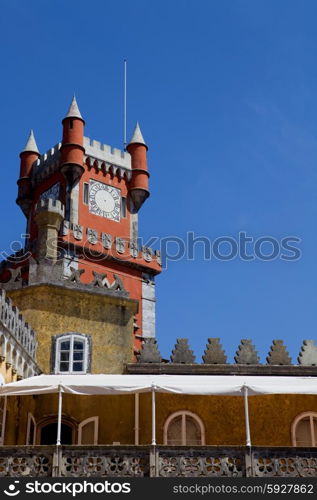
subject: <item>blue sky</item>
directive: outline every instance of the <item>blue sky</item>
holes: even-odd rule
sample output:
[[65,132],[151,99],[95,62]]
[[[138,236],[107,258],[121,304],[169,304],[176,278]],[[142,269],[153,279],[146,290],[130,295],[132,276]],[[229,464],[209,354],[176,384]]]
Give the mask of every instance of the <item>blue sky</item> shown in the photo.
[[277,239],[292,235],[300,238],[301,259],[291,262],[281,260],[244,262],[238,259],[226,262],[213,259],[205,261],[198,246],[195,259],[172,262],[157,280],[157,335],[162,354],[168,358],[177,337],[188,337],[199,363],[208,337],[220,337],[230,362],[241,338],[252,338],[264,363],[272,338],[283,339],[295,361],[303,339],[315,339],[317,326],[317,268],[316,264],[317,222],[317,64],[316,2],[308,0],[164,1],[30,0],[2,0],[0,26],[2,73],[1,82],[1,113],[2,179],[0,186],[1,231],[0,247],[3,251],[24,229],[24,219],[15,203],[19,163],[18,154],[24,145],[29,129],[34,128],[39,148],[43,152],[60,140],[62,120],[74,91],[86,123],[86,135],[116,147],[122,147],[123,58],[128,59],[128,131],[138,119],[150,148],[151,196],[142,209],[139,232],[145,237],[185,236],[188,231],[213,239],[223,236],[237,238],[240,230],[255,238],[268,235]]

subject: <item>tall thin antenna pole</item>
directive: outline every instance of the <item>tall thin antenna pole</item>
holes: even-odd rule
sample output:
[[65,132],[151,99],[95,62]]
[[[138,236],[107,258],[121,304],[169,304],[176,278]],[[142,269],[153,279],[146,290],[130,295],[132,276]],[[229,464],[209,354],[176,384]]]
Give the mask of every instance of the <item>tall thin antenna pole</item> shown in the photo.
[[124,60],[124,150],[126,150],[127,142],[127,62],[128,61]]

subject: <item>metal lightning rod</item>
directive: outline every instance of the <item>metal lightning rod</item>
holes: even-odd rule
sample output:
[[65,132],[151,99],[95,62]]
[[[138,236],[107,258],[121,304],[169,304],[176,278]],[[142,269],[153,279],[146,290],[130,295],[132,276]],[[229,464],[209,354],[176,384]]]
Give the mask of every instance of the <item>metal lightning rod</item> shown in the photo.
[[127,62],[128,61],[124,60],[124,151],[126,151],[127,141]]

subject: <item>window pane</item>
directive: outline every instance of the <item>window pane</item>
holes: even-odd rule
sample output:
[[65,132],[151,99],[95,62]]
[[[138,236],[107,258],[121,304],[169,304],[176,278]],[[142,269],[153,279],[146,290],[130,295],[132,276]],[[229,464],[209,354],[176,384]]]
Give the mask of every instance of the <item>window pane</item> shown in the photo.
[[61,351],[60,356],[60,360],[63,361],[69,361],[69,352],[67,351]]
[[309,417],[306,417],[299,421],[296,428],[296,445],[299,446],[312,446],[311,436],[310,425],[310,421]]
[[73,371],[83,371],[83,363],[81,362],[74,362],[73,365]]
[[74,352],[73,359],[75,360],[82,361],[83,359],[83,351],[79,352]]
[[186,416],[186,445],[190,446],[191,445],[201,445],[201,433],[199,424],[191,417],[187,415]]
[[70,348],[70,341],[63,341],[62,343],[61,341],[60,348],[62,350],[69,350]]
[[60,371],[63,372],[68,372],[69,370],[69,363],[67,362],[61,362],[60,365]]
[[127,209],[127,205],[126,198],[122,197],[121,200],[121,217],[126,217]]
[[174,446],[178,445],[182,445],[182,428],[182,415],[175,417],[170,423],[168,427],[167,434],[167,444],[170,445]]
[[84,346],[84,343],[81,341],[75,340],[74,343],[74,350],[83,350]]
[[89,194],[89,187],[88,183],[84,183],[84,203],[87,204],[88,204]]

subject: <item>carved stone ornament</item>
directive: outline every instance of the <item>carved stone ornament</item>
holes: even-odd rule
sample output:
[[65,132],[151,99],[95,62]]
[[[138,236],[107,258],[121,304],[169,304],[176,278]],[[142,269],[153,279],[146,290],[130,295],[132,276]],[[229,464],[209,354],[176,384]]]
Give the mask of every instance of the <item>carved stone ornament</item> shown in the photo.
[[115,240],[115,244],[117,252],[121,254],[123,254],[125,251],[125,240],[122,238],[116,238]]
[[98,234],[96,230],[89,228],[87,230],[87,234],[88,242],[91,244],[96,244],[98,240]]
[[141,363],[160,363],[162,359],[158,348],[157,342],[155,338],[145,338],[142,347],[140,354],[138,357],[138,362]]
[[119,291],[126,292],[122,279],[116,274],[114,274],[114,278],[115,278],[114,282],[111,284],[110,289],[115,291]]
[[101,238],[102,244],[105,249],[111,249],[112,243],[112,236],[110,234],[106,233],[101,233]]
[[242,339],[237,351],[234,359],[237,364],[259,364],[259,358],[251,340],[247,339]]
[[139,250],[138,245],[136,241],[130,241],[129,246],[130,250],[130,254],[133,258],[137,258],[139,253]]
[[75,239],[78,240],[82,240],[83,236],[83,226],[78,224],[73,224],[73,234]]
[[81,275],[86,271],[83,269],[76,269],[72,267],[70,267],[71,274],[70,275],[67,279],[67,281],[74,282],[78,284],[81,284],[81,278],[80,280]]
[[153,252],[151,248],[146,246],[142,246],[142,253],[144,260],[146,260],[148,262],[152,261],[153,256]]
[[291,365],[291,359],[282,340],[273,340],[272,346],[267,358],[266,359],[268,364],[271,365]]
[[161,254],[160,250],[155,250],[155,256],[157,260],[157,261],[161,266],[162,261],[161,258]]
[[106,274],[104,273],[100,273],[100,274],[94,271],[93,272],[94,279],[91,283],[92,286],[101,287],[101,288],[105,286],[106,282]]
[[221,344],[220,343],[220,339],[218,338],[208,338],[208,343],[206,347],[206,350],[204,351],[203,360],[205,364],[226,364],[227,360],[227,356],[225,354]]
[[179,338],[178,340],[177,338],[177,342],[175,345],[175,349],[172,351],[171,360],[174,363],[182,363],[191,364],[195,363],[195,357],[192,350],[189,348],[188,343],[188,339],[186,338]]
[[301,365],[312,366],[316,366],[317,364],[317,347],[314,342],[313,340],[304,340],[298,358],[298,363]]

